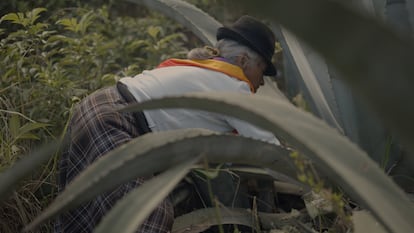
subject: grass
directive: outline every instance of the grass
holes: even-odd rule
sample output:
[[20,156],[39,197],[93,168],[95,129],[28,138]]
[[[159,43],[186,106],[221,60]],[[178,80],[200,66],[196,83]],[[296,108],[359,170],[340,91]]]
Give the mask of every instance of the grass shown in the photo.
[[[33,173],[32,176],[22,181],[18,189],[13,191],[8,198],[0,204],[0,233],[11,233],[20,232],[23,226],[33,220],[49,203],[52,198],[55,194],[56,190],[55,178],[57,166],[57,159],[55,156],[46,164]],[[44,135],[52,136],[46,127],[34,127],[33,131],[30,131],[26,134],[27,138],[23,134],[16,130],[22,129],[23,123],[37,124],[36,122],[23,114],[8,109],[14,109],[14,106],[5,98],[0,98],[0,121],[2,125],[1,130],[1,139],[0,144],[1,148],[0,161],[0,172],[8,168],[21,158],[23,154],[30,152],[33,147],[37,145],[35,137],[31,138],[31,135],[40,134],[39,131],[43,131]],[[52,228],[50,224],[45,224],[38,232],[52,232]]]

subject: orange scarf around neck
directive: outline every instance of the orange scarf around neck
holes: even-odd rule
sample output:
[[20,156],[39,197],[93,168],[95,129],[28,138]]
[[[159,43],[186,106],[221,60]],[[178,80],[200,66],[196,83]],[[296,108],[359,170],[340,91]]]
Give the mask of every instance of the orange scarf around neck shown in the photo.
[[254,87],[244,74],[241,68],[237,66],[224,61],[216,60],[213,59],[199,60],[177,59],[169,59],[159,64],[158,68],[173,66],[192,66],[204,68],[220,72],[245,82],[249,85],[251,91],[254,93]]

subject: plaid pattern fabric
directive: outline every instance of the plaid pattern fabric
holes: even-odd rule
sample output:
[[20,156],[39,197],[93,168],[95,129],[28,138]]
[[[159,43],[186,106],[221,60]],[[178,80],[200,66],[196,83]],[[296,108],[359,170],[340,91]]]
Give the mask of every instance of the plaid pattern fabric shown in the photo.
[[[97,91],[86,98],[79,104],[75,110],[68,129],[68,134],[70,141],[69,145],[64,149],[59,165],[59,191],[63,190],[67,184],[71,182],[73,178],[101,156],[120,145],[127,142],[132,139],[139,136],[135,115],[130,113],[121,113],[113,111],[115,108],[128,104],[125,100],[119,93],[115,86]],[[100,195],[93,200],[75,209],[60,215],[55,224],[55,233],[75,233],[92,232],[101,219],[111,208],[115,203],[127,193],[144,182],[144,178],[139,178],[118,187],[114,190]],[[136,232],[155,233],[162,233],[171,231],[174,216],[172,203],[169,199],[165,199],[156,209],[144,223],[140,227]]]

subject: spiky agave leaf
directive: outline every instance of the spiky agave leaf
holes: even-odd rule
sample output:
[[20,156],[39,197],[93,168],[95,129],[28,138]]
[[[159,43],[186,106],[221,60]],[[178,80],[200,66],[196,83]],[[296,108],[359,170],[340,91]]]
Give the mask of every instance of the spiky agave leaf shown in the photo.
[[[236,208],[223,207],[219,208],[207,208],[196,210],[190,213],[177,217],[174,222],[172,233],[195,233],[202,232],[212,226],[222,224],[232,224],[248,226],[254,228],[255,228],[253,218],[258,217],[262,230],[269,230],[287,225],[293,225],[293,222],[301,216],[300,211],[289,213],[269,213],[259,212],[255,213],[248,209]],[[220,212],[220,219],[217,218],[216,213]],[[258,216],[254,216],[256,213]],[[255,229],[256,231],[261,229]]]
[[99,159],[74,179],[46,210],[27,226],[25,230],[30,230],[48,219],[91,199],[99,194],[137,177],[150,175],[188,160],[197,155],[202,153],[208,161],[217,163],[228,162],[235,162],[267,167],[281,172],[289,176],[295,176],[295,168],[289,157],[289,150],[267,143],[247,138],[231,135],[220,135],[204,129],[189,129],[145,134],[115,149]]
[[[292,34],[285,29],[282,28],[281,33],[285,41],[287,47],[286,49],[293,58],[294,64],[297,68],[301,76],[301,80],[303,81],[304,85],[309,93],[311,100],[315,106],[315,113],[323,119],[333,127],[337,128],[339,131],[343,132],[343,129],[337,117],[339,116],[335,100],[332,96],[330,83],[328,69],[320,64],[316,67],[315,63],[323,63],[317,57],[305,54],[303,46]],[[320,81],[323,77],[325,82]],[[333,113],[335,109],[336,114]],[[323,90],[322,87],[326,87]]]
[[319,119],[295,107],[286,101],[273,99],[260,96],[224,93],[195,93],[179,97],[172,97],[150,101],[128,107],[123,110],[127,111],[162,108],[192,108],[226,114],[242,119],[272,132],[287,140],[289,144],[305,153],[331,180],[342,187],[352,198],[371,211],[376,218],[386,227],[394,232],[407,232],[414,227],[414,222],[410,219],[414,214],[414,205],[397,185],[390,179],[368,155],[345,137]]
[[188,172],[201,156],[201,154],[199,154],[175,166],[146,182],[139,187],[129,193],[122,199],[107,213],[94,231],[94,233],[116,232],[123,233],[133,233],[157,206],[162,201],[163,201],[179,182]]

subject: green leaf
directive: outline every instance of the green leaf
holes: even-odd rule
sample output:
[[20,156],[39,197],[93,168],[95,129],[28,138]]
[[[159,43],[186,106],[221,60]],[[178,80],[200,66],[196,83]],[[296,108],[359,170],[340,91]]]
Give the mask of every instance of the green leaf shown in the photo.
[[35,22],[40,16],[39,14],[42,12],[47,11],[47,9],[45,8],[36,8],[31,11],[27,13],[26,14],[27,18],[30,20],[30,24],[33,25]]
[[216,168],[212,168],[204,169],[206,168],[193,169],[193,171],[202,175],[203,177],[204,178],[213,179],[217,177],[219,175],[220,169],[223,165],[224,164],[219,164]]
[[20,123],[19,116],[15,114],[14,114],[10,117],[9,122],[9,127],[10,133],[14,141],[15,138],[16,139],[19,133]]
[[[35,23],[37,24],[33,25],[33,29],[36,31],[41,31],[45,29],[49,26],[49,24],[41,23]],[[43,31],[42,34],[42,36],[45,36],[47,32]]]
[[7,14],[2,17],[1,16],[0,22],[5,21],[12,21],[13,23],[20,24],[20,20],[17,14],[15,13],[9,13]]
[[134,40],[134,41],[127,45],[126,49],[129,50],[134,50],[140,48],[140,47],[149,46],[149,45],[148,41],[144,40]]
[[30,139],[37,140],[40,138],[36,135],[31,133],[23,133],[25,134],[21,134],[15,139]]
[[52,35],[54,36],[50,36],[47,40],[48,43],[46,45],[47,47],[49,43],[60,42],[58,41],[63,42],[69,43],[69,44],[73,42],[73,39],[69,37],[62,35]]
[[160,39],[158,43],[165,46],[166,45],[168,46],[169,43],[171,43],[171,41],[176,41],[174,40],[180,39],[184,40],[187,38],[181,33],[173,33],[175,34],[171,34],[166,36],[161,39]]
[[94,12],[92,11],[90,11],[88,12],[82,16],[79,22],[78,27],[78,31],[82,33],[83,34],[87,31],[88,27],[92,24],[93,20],[95,17]]
[[42,214],[26,227],[26,230],[30,230],[50,218],[69,209],[73,208],[114,187],[135,178],[154,174],[187,160],[196,154],[204,153],[207,161],[218,163],[236,161],[241,164],[247,164],[268,167],[282,172],[292,177],[296,175],[295,166],[289,157],[289,150],[264,142],[232,135],[218,135],[208,130],[198,129],[187,129],[145,134],[115,149],[99,159],[83,172],[76,177]]
[[[50,126],[50,124],[40,123],[26,123],[26,124],[19,128],[16,137],[16,139],[19,139],[24,138],[24,135],[29,135],[28,133],[32,131],[40,128],[44,128],[48,126]],[[29,137],[31,137],[30,135]]]
[[57,25],[58,24],[65,26],[65,29],[68,30],[75,32],[78,32],[78,23],[76,18],[65,18],[67,19],[62,19],[57,21]]
[[414,214],[414,204],[410,202],[405,194],[379,167],[368,155],[333,128],[329,127],[326,123],[308,113],[296,108],[288,102],[280,99],[273,99],[262,96],[219,93],[199,93],[194,95],[189,94],[182,97],[173,97],[150,101],[133,105],[124,109],[124,111],[133,111],[145,109],[170,108],[191,108],[215,112],[237,117],[272,132],[284,139],[294,148],[298,149],[311,159],[327,178],[341,187],[355,200],[371,211],[375,217],[387,227],[395,232],[408,232],[414,228],[414,222],[410,219]]
[[159,26],[155,27],[156,26],[149,26],[147,30],[148,33],[153,39],[157,39],[158,37],[159,32],[160,34],[161,28]]
[[116,232],[123,233],[133,233],[151,213],[161,201],[163,201],[174,188],[185,176],[193,165],[197,162],[200,157],[200,153],[198,156],[193,156],[186,161],[166,171],[146,182],[136,189],[128,194],[114,206],[114,208],[103,218],[101,222],[94,231],[94,233]]
[[29,19],[27,19],[23,13],[19,12],[17,13],[10,13],[3,16],[0,20],[0,22],[4,20],[11,21],[13,22],[11,23],[19,24],[25,27],[30,23]]

